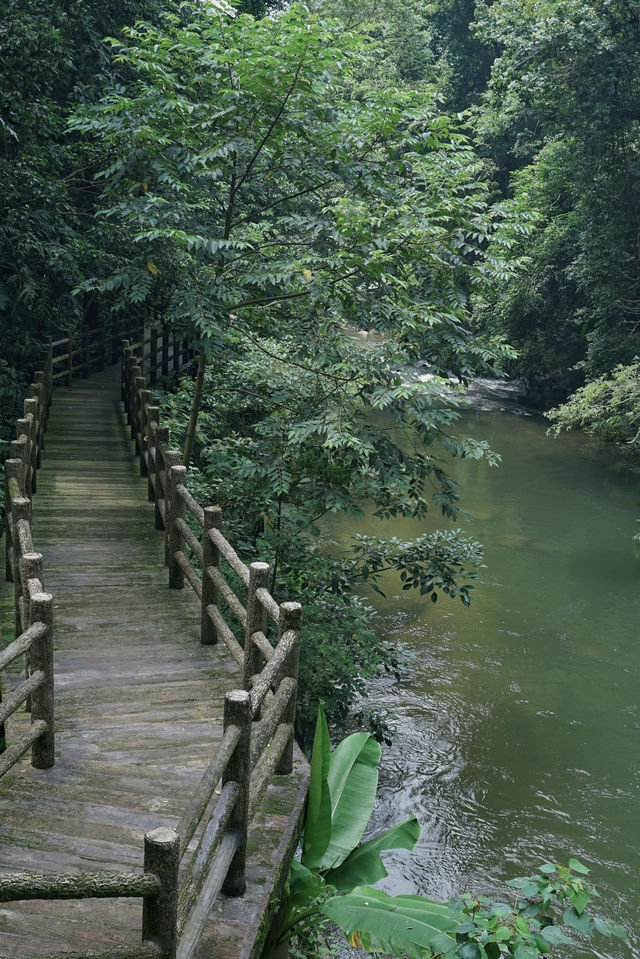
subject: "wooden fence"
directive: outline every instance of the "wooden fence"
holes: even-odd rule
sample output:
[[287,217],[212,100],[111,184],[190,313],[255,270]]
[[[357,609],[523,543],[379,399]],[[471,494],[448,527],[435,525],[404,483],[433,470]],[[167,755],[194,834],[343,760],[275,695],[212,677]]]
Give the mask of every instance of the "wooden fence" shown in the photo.
[[[140,473],[147,478],[149,500],[155,503],[156,528],[165,531],[165,554],[170,588],[182,589],[187,581],[200,602],[200,640],[204,645],[223,641],[242,672],[242,689],[228,693],[225,700],[224,736],[178,826],[181,854],[186,850],[209,804],[218,781],[223,782],[213,817],[206,827],[181,884],[177,913],[181,957],[191,956],[210,908],[220,890],[230,895],[242,895],[245,887],[244,870],[247,829],[274,775],[291,773],[300,639],[301,604],[288,601],[279,605],[268,591],[270,569],[267,563],[255,562],[247,567],[222,532],[222,510],[217,506],[201,507],[188,488],[188,469],[181,464],[181,451],[169,449],[169,436],[148,386],[154,380],[153,365],[160,363],[160,353],[151,345],[150,364],[143,373],[143,362],[148,356],[145,342],[122,344],[122,396],[140,464]],[[245,603],[237,596],[222,569],[225,563],[247,590]],[[224,616],[232,615],[245,639],[242,645]],[[275,646],[268,640],[268,624],[278,631]],[[149,339],[157,345],[160,339],[151,331]]]
[[[33,548],[31,498],[37,487],[37,473],[45,443],[45,430],[52,397],[52,351],[50,347],[41,356],[40,367],[36,372],[23,408],[24,415],[16,421],[16,439],[10,443],[10,455],[5,465],[6,580],[14,583],[15,640],[0,652],[0,681],[4,671],[17,660],[24,659],[25,680],[2,701],[2,691],[0,686],[0,778],[31,748],[31,764],[37,768],[50,768],[54,763],[53,629],[53,597],[44,590],[43,556]],[[30,729],[9,746],[6,740],[5,723],[23,704],[31,713]]]
[[[188,470],[180,464],[180,452],[168,448],[168,430],[162,424],[148,387],[161,375],[177,372],[195,355],[188,341],[176,340],[165,327],[148,329],[136,322],[128,326],[137,338],[122,345],[122,394],[143,476],[147,477],[149,499],[155,503],[156,528],[164,530],[170,588],[181,589],[187,580],[200,601],[200,639],[205,645],[223,641],[242,671],[242,688],[225,694],[223,736],[176,829],[161,827],[144,835],[144,873],[0,874],[0,902],[30,899],[142,897],[142,943],[137,947],[111,948],[103,959],[157,957],[187,959],[193,954],[212,905],[220,891],[236,897],[244,894],[248,828],[274,775],[291,774],[300,636],[301,606],[297,603],[278,604],[268,591],[269,565],[260,562],[246,566],[222,533],[222,511],[216,506],[201,508],[188,489]],[[24,702],[32,708],[30,732],[0,756],[0,776],[32,745],[32,765],[44,767],[54,764],[52,596],[45,594],[41,555],[32,551],[30,493],[35,491],[48,410],[55,382],[97,369],[113,359],[113,339],[101,336],[97,344],[81,338],[77,347],[71,334],[50,344],[34,382],[7,466],[7,577],[15,582],[17,639],[0,654],[0,670],[22,655],[28,656],[27,679],[0,706],[2,722]],[[225,562],[247,589],[246,605],[238,598],[221,569]],[[231,612],[245,634],[243,647],[222,614]],[[201,823],[204,827],[194,853],[184,856]],[[222,785],[211,817],[206,815],[218,783]],[[269,620],[278,633],[275,647],[267,637]]]
[[[0,778],[31,748],[32,765],[37,768],[50,768],[54,763],[53,599],[51,594],[45,592],[43,558],[34,548],[32,529],[32,497],[37,491],[37,474],[45,444],[45,433],[55,385],[60,379],[68,386],[76,375],[88,376],[90,372],[118,359],[123,334],[137,333],[143,329],[144,316],[142,312],[136,317],[114,317],[98,331],[85,327],[56,340],[48,339],[23,406],[23,417],[17,419],[15,440],[11,441],[9,458],[5,462],[5,471],[6,580],[14,583],[15,607],[15,640],[0,653]],[[31,714],[31,728],[10,747],[6,740],[5,721],[24,705]],[[9,666],[24,656],[26,680],[2,701],[2,674]]]

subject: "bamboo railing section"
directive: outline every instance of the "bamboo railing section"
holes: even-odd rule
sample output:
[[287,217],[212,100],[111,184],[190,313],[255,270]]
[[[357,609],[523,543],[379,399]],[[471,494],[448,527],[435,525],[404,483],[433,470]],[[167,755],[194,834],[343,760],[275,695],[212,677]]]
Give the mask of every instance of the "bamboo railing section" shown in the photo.
[[[0,874],[0,902],[40,899],[44,900],[142,897],[142,942],[136,947],[116,947],[102,953],[91,952],[92,959],[157,959],[176,956],[177,940],[177,927],[173,919],[177,906],[179,853],[179,839],[175,829],[160,827],[144,834],[144,873],[26,873]],[[74,954],[65,953],[65,959],[82,959],[87,953]]]
[[[151,351],[145,355],[145,343],[122,343],[122,394],[143,477],[147,477],[148,499],[154,503],[156,528],[165,532],[165,554],[170,589],[182,589],[187,581],[200,603],[200,641],[208,645],[223,642],[242,672],[242,689],[226,693],[223,738],[177,827],[181,856],[185,853],[207,810],[219,782],[221,787],[213,815],[207,823],[181,881],[176,914],[180,959],[187,959],[195,948],[207,915],[221,890],[228,895],[243,895],[245,888],[245,865],[248,828],[273,777],[292,772],[294,730],[300,638],[301,604],[288,601],[279,605],[268,590],[269,564],[258,562],[245,565],[222,532],[222,512],[219,506],[201,507],[188,488],[188,469],[181,465],[181,452],[169,448],[168,428],[160,424],[160,413],[148,388],[153,378],[152,366],[162,363],[158,335],[150,331]],[[237,596],[223,570],[223,563],[247,589],[245,603]],[[222,611],[232,615],[244,635],[244,645],[238,639]],[[275,646],[267,636],[269,621],[277,631]],[[143,373],[143,362],[148,356],[151,362]]]

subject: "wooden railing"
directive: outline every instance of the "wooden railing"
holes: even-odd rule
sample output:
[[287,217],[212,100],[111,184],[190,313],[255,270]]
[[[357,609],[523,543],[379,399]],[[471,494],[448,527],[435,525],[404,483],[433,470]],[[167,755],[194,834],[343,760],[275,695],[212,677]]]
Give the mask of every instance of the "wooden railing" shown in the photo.
[[[140,474],[147,477],[149,499],[155,503],[156,528],[165,530],[165,559],[169,569],[169,587],[180,590],[188,582],[200,602],[200,640],[204,645],[223,641],[242,672],[243,689],[229,692],[225,699],[224,736],[178,826],[181,855],[186,850],[206,811],[219,781],[223,782],[213,816],[207,824],[181,884],[176,919],[180,941],[179,956],[185,959],[192,954],[209,910],[220,890],[229,895],[242,895],[245,888],[245,856],[248,827],[274,774],[291,774],[300,639],[301,605],[293,602],[278,604],[268,590],[270,566],[260,561],[245,565],[222,532],[222,510],[217,506],[201,507],[188,489],[188,469],[180,464],[181,453],[168,447],[168,428],[162,425],[142,368],[142,346],[124,341],[122,356],[124,403],[140,462]],[[246,604],[237,596],[221,568],[224,562],[246,589]],[[244,635],[243,646],[226,620],[223,611],[232,615]],[[275,647],[267,636],[269,620],[278,629]]]
[[[148,478],[149,499],[154,502],[157,529],[164,529],[170,588],[181,589],[187,579],[200,601],[200,633],[202,644],[224,642],[242,671],[243,688],[225,694],[223,737],[175,830],[164,826],[144,834],[144,873],[0,874],[0,902],[35,899],[142,897],[142,941],[138,947],[111,948],[103,957],[190,959],[212,905],[221,890],[234,897],[244,894],[248,828],[274,775],[292,772],[301,611],[299,603],[277,603],[268,591],[269,567],[263,563],[244,564],[222,533],[222,514],[217,506],[202,508],[188,491],[188,471],[180,465],[180,452],[168,448],[168,435],[148,387],[161,375],[176,373],[193,360],[193,350],[187,340],[178,340],[164,327],[145,328],[138,317],[126,326],[135,341],[124,343],[122,389],[142,474]],[[24,703],[31,709],[31,725],[26,735],[0,753],[0,776],[32,747],[32,765],[44,769],[54,763],[52,596],[44,592],[43,559],[33,548],[30,495],[35,492],[48,413],[55,383],[101,368],[114,358],[114,338],[101,332],[96,339],[71,334],[49,343],[31,389],[6,466],[7,579],[15,583],[16,639],[0,653],[0,672],[24,655],[27,678],[0,703],[0,725]],[[245,605],[239,600],[220,567],[225,562],[248,591]],[[207,819],[193,855],[185,855],[221,783],[213,814]],[[222,615],[221,607],[233,615],[244,633],[244,647]],[[268,620],[278,629],[275,648],[268,637]]]
[[[14,583],[15,640],[0,652],[0,778],[31,748],[31,764],[37,768],[50,768],[54,763],[53,626],[53,597],[44,590],[43,556],[34,549],[31,526],[32,520],[31,497],[37,488],[37,474],[45,441],[45,432],[53,388],[51,351],[50,347],[42,354],[40,367],[35,374],[23,407],[24,415],[16,422],[16,439],[10,443],[10,455],[5,464],[6,580]],[[31,714],[31,725],[14,743],[7,745],[5,722],[24,705]],[[2,674],[17,660],[24,660],[25,679],[2,700]]]
[[145,319],[147,311],[141,309],[137,314],[117,314],[107,319],[97,328],[93,329],[86,325],[77,330],[67,330],[64,336],[49,341],[52,370],[51,377],[54,384],[61,381],[67,386],[71,386],[73,378],[79,376],[88,377],[91,372],[98,371],[119,362],[122,338],[129,335],[138,336],[143,334]]
[[[9,458],[5,462],[5,506],[6,580],[14,583],[15,640],[0,652],[0,779],[31,747],[31,762],[35,768],[50,768],[54,760],[53,597],[44,591],[43,556],[34,549],[32,529],[32,497],[37,491],[37,474],[45,444],[45,433],[55,385],[61,380],[69,386],[74,376],[88,376],[90,371],[118,361],[123,333],[141,334],[145,313],[133,317],[116,316],[97,331],[84,326],[80,331],[55,340],[48,338],[23,407],[23,417],[16,419],[16,440],[11,441]],[[30,729],[9,746],[6,739],[5,722],[24,705],[31,714]],[[7,668],[24,656],[26,680],[2,700],[2,675]]]

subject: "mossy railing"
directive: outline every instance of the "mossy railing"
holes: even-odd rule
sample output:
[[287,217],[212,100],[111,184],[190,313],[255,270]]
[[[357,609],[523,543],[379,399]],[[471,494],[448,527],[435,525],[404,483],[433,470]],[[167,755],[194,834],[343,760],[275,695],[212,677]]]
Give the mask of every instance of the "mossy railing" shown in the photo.
[[[159,424],[159,412],[147,387],[161,375],[177,374],[195,355],[187,340],[178,340],[164,327],[147,328],[140,316],[124,326],[136,341],[123,343],[122,393],[143,477],[147,476],[149,499],[155,503],[156,527],[164,530],[170,588],[181,589],[188,580],[200,602],[200,637],[206,645],[222,640],[241,669],[243,688],[225,694],[223,737],[176,828],[160,827],[144,834],[144,873],[0,873],[0,901],[142,897],[142,941],[137,947],[118,947],[92,954],[98,959],[146,959],[150,956],[185,959],[193,954],[213,903],[221,890],[232,897],[244,894],[248,828],[273,777],[292,772],[301,610],[299,603],[277,604],[267,589],[270,568],[264,563],[244,564],[221,531],[222,517],[218,506],[202,508],[188,491],[188,471],[180,465],[180,452],[168,449],[168,430]],[[114,359],[114,339],[121,327],[114,322],[108,333],[99,330],[96,338],[82,331],[48,342],[5,465],[6,485],[7,579],[15,584],[16,639],[0,653],[0,672],[24,655],[26,678],[0,705],[0,725],[24,703],[31,711],[31,728],[9,748],[0,738],[0,777],[31,747],[33,767],[46,769],[54,764],[52,596],[44,592],[43,556],[34,551],[31,527],[31,496],[35,491],[54,385],[103,368]],[[215,807],[180,878],[179,871],[189,846],[204,819],[219,782],[221,786]],[[246,606],[236,595],[220,568],[224,560],[247,589]],[[244,648],[225,619],[220,607],[232,612],[244,632]],[[268,638],[268,620],[278,632],[275,647]],[[202,534],[197,538],[187,520],[188,515]]]
[[[3,699],[0,684],[0,779],[31,748],[31,764],[36,768],[50,768],[54,763],[53,626],[53,597],[44,591],[43,556],[34,549],[32,533],[32,495],[37,491],[37,473],[45,443],[45,432],[53,391],[52,368],[52,351],[50,347],[41,355],[40,365],[23,406],[23,416],[16,420],[16,439],[10,442],[10,457],[5,462],[6,580],[14,583],[15,640],[0,652],[0,681],[7,668],[17,660],[24,659],[25,679]],[[27,731],[9,745],[6,738],[5,722],[24,705],[31,714],[31,724]]]
[[[181,464],[181,451],[168,448],[168,428],[160,423],[160,412],[148,387],[153,380],[153,366],[161,364],[156,345],[146,354],[145,342],[122,344],[122,395],[142,474],[147,479],[149,500],[155,503],[156,528],[165,532],[165,554],[170,589],[182,589],[187,581],[200,602],[200,642],[209,646],[222,640],[242,672],[243,689],[226,694],[223,738],[178,826],[181,853],[185,851],[203,817],[219,781],[223,782],[213,817],[205,829],[182,882],[178,903],[177,922],[180,938],[180,956],[188,956],[196,944],[206,916],[220,890],[229,895],[242,895],[245,888],[245,858],[248,827],[273,776],[292,772],[300,636],[301,604],[288,601],[279,605],[268,590],[270,565],[258,561],[246,566],[222,532],[222,510],[217,506],[201,507],[188,489],[188,469]],[[239,599],[221,569],[224,561],[247,589],[246,605]],[[221,611],[232,614],[245,635],[242,646]],[[267,636],[269,620],[278,631],[275,647]],[[160,340],[151,334],[152,345]],[[148,360],[145,376],[142,363]]]

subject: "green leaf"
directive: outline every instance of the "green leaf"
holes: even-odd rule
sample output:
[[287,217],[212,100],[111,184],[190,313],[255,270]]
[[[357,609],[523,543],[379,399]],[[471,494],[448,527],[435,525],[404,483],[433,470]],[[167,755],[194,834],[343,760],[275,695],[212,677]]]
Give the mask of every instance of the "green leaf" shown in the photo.
[[328,783],[328,776],[330,757],[330,742],[328,728],[322,704],[319,704],[312,753],[310,777],[301,862],[309,869],[318,869],[331,837],[331,800]]
[[378,779],[377,767],[380,757],[380,746],[369,733],[356,733],[343,740],[331,755],[327,777],[331,803],[331,824],[330,839],[319,866],[322,870],[339,866],[359,843],[370,818],[374,803]]
[[570,858],[568,864],[570,869],[579,874],[588,875],[591,871],[586,867],[578,860],[574,858]]
[[318,879],[317,874],[312,872],[298,860],[294,859],[291,863],[288,880],[289,892],[293,894],[312,886],[316,886]]
[[454,937],[457,929],[466,919],[464,914],[453,911],[449,907],[418,896],[404,896],[392,897],[381,891],[361,886],[352,893],[328,900],[320,909],[349,936],[355,936],[351,941],[370,951],[394,955],[406,954],[411,959],[424,959],[425,948],[453,956],[457,947]]
[[570,907],[563,913],[563,921],[564,925],[573,928],[586,935],[591,935],[594,928],[594,923],[591,917],[586,912],[579,913],[574,907]]
[[591,898],[590,893],[582,889],[569,892],[568,897],[574,908],[577,913],[581,915]]
[[539,890],[539,886],[537,882],[528,877],[521,877],[513,880],[509,880],[506,884],[519,890],[520,897],[529,898],[538,894]]
[[545,863],[539,867],[540,871],[541,872],[548,875],[555,873],[556,869],[555,865],[551,863]]
[[476,943],[468,942],[459,947],[456,954],[460,959],[481,959],[482,955],[481,949]]
[[514,954],[514,959],[537,959],[539,954],[537,949],[528,945],[521,944],[516,947]]
[[623,927],[615,923],[595,917],[594,918],[594,924],[596,929],[604,935],[608,937],[612,935],[625,940],[627,937],[626,932]]
[[409,850],[413,849],[420,835],[420,827],[416,817],[412,815],[407,821],[394,826],[356,848],[344,861],[341,866],[327,872],[324,877],[328,883],[343,891],[349,890],[359,885],[371,884],[386,876],[387,872],[379,855],[379,851],[402,848]]
[[571,943],[571,939],[564,934],[561,929],[554,925],[549,925],[542,928],[541,933],[545,940],[552,945]]

